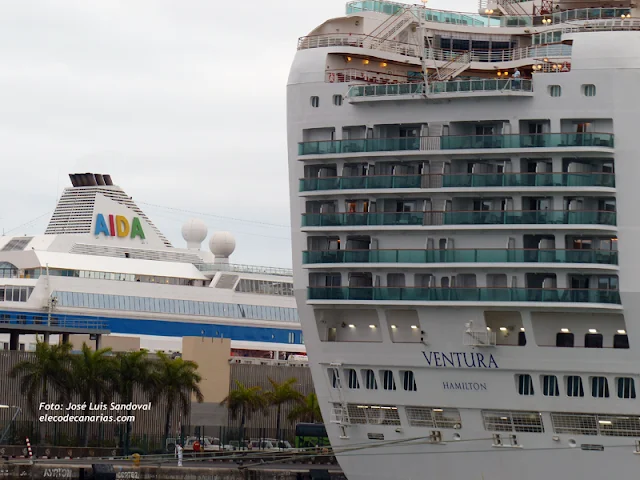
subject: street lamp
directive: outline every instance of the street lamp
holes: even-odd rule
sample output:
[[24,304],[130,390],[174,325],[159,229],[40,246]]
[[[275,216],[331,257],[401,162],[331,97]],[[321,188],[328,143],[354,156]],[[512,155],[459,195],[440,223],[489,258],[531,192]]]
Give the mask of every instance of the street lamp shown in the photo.
[[1,445],[12,424],[15,420],[17,416],[21,411],[21,407],[17,406],[0,404],[0,409],[4,409],[15,408],[16,410],[10,422],[9,422],[7,426],[0,436],[0,445]]

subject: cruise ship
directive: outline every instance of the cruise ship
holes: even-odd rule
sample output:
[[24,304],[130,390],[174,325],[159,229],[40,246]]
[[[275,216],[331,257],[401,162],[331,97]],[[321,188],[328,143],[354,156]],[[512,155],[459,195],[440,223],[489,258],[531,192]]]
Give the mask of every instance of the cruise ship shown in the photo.
[[231,340],[231,354],[242,357],[284,360],[291,354],[303,359],[305,350],[293,292],[291,269],[233,264],[230,259],[237,243],[230,232],[215,232],[208,237],[208,248],[201,247],[208,235],[207,225],[199,219],[188,219],[181,229],[186,248],[174,247],[124,190],[115,184],[109,174],[82,173],[70,175],[71,186],[64,190],[43,235],[0,237],[0,348],[7,350],[33,350],[37,338],[51,342],[71,341],[76,349],[84,340],[95,346],[110,346],[117,350],[145,349],[181,354],[183,337],[222,338]]
[[575,0],[481,0],[478,14],[441,11],[417,5],[368,0],[347,3],[345,15],[326,20],[299,41],[287,83],[288,149],[295,295],[316,390],[332,445],[348,480],[487,480],[594,479],[634,475],[640,461],[640,399],[637,394],[640,331],[637,269],[640,265],[631,240],[640,235],[633,192],[638,189],[637,86],[640,81],[640,22],[635,2]]

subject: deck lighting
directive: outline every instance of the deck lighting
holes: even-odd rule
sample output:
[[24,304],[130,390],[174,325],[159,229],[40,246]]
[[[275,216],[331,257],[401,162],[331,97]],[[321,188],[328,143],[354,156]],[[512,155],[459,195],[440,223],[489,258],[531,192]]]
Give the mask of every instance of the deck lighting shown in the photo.
[[377,327],[374,325],[369,325],[369,326],[371,329],[375,329]]
[[434,407],[433,412],[443,412],[443,409],[439,408],[435,408]]
[[348,56],[347,55],[346,60],[347,62],[351,62],[352,61],[352,57]]
[[392,330],[393,329],[396,329],[398,327],[395,325],[391,325]]
[[569,333],[569,329],[567,328],[562,328],[561,331],[563,333]]
[[597,329],[589,329],[589,333],[593,334],[597,333]]
[[384,68],[385,66],[386,68],[388,64],[386,63],[388,62],[381,62],[380,66]]
[[368,59],[364,59],[363,62],[364,65],[368,65],[369,64],[369,60]]
[[521,332],[525,332],[525,328],[523,327],[521,327],[520,330]]
[[486,327],[487,329],[487,331],[491,331],[491,327]]
[[604,425],[611,425],[612,423],[612,421],[604,420],[599,420],[599,424]]
[[627,15],[623,14],[621,16],[622,19],[627,19],[631,17],[630,13],[625,14]]
[[498,76],[502,76],[502,72],[498,71],[497,74]]
[[483,13],[490,15],[491,15],[495,12],[491,9],[485,9],[485,12]]
[[550,24],[552,20],[549,18],[544,18],[542,21],[542,22],[544,25],[548,25]]
[[626,330],[620,329],[622,330],[617,330],[617,333],[622,335],[626,334]]
[[351,324],[349,324],[349,328],[355,328],[355,325]]
[[411,329],[416,329],[419,328],[415,325],[411,325]]
[[507,328],[505,327],[500,327],[500,331],[505,332],[507,331]]

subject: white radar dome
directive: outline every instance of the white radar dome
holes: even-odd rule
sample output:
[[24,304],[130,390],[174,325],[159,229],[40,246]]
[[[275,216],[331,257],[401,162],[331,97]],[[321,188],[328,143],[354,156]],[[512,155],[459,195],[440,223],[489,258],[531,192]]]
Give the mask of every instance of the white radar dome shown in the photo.
[[217,261],[219,259],[227,258],[234,252],[236,245],[233,235],[229,232],[215,232],[210,238],[209,243],[210,250],[215,256]]
[[182,227],[181,231],[183,238],[187,243],[187,247],[190,249],[200,249],[200,245],[206,238],[208,231],[206,224],[201,219],[189,219]]

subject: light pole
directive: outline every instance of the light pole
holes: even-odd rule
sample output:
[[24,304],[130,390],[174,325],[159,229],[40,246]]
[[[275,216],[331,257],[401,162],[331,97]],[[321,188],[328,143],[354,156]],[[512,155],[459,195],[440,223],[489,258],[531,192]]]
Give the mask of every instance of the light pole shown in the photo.
[[7,405],[0,404],[0,409],[4,409],[15,408],[16,410],[11,420],[0,436],[0,445],[1,445],[12,424],[15,420],[17,416],[21,411],[21,409],[19,406]]

